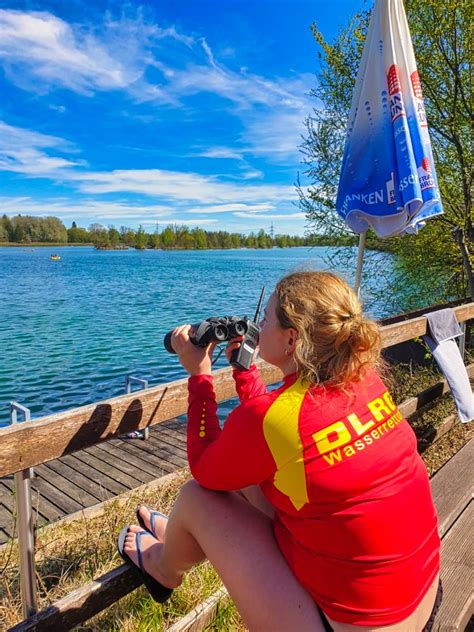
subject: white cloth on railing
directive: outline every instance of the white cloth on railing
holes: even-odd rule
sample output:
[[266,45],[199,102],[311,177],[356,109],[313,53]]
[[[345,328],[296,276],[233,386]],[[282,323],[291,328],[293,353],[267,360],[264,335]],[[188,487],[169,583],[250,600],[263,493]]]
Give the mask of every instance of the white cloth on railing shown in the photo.
[[423,337],[438,365],[445,376],[450,387],[460,420],[464,423],[474,420],[474,396],[465,365],[455,338],[463,334],[453,310],[449,308],[426,314],[428,325],[428,333]]

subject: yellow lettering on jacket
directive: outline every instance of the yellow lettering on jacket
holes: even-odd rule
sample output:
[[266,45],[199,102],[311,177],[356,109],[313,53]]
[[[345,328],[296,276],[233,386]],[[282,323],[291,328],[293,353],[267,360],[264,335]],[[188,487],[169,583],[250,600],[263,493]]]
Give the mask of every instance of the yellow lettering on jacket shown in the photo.
[[348,417],[348,419],[354,429],[359,436],[363,434],[370,428],[375,425],[374,421],[371,419],[364,424],[360,421],[358,417],[355,413],[351,413]]
[[390,415],[392,411],[388,404],[381,398],[377,398],[367,404],[370,411],[374,416],[376,420],[380,422],[386,417]]
[[289,498],[293,505],[298,510],[308,502],[308,498],[303,453],[303,446],[299,430],[299,417],[302,404],[309,386],[304,386],[299,378],[295,383],[283,392],[272,404],[266,412],[263,423],[264,436],[275,461],[277,468],[274,479],[274,486]]
[[313,438],[316,443],[317,448],[320,454],[324,454],[327,452],[347,443],[352,439],[349,431],[343,421],[338,421],[313,434]]

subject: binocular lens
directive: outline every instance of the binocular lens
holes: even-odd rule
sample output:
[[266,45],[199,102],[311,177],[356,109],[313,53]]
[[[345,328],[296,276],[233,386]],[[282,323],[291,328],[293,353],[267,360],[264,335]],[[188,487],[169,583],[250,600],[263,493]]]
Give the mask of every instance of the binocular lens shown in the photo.
[[238,336],[244,336],[247,332],[247,326],[245,322],[241,321],[234,324],[235,334]]
[[224,341],[227,339],[228,335],[228,330],[226,326],[222,325],[219,325],[215,327],[214,332],[214,336],[217,341]]

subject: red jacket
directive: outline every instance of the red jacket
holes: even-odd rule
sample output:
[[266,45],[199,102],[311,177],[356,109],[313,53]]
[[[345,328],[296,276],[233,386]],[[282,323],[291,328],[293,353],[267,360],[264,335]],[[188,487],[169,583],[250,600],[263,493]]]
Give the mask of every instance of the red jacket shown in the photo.
[[436,516],[426,469],[418,453],[415,435],[393,402],[384,384],[374,371],[370,370],[362,381],[350,384],[346,389],[307,387],[294,375],[286,377],[281,388],[268,393],[255,366],[248,372],[233,372],[240,403],[220,429],[211,376],[194,376],[189,378],[188,459],[193,476],[202,486],[217,490],[235,490],[257,483],[275,508],[274,532],[281,550],[297,578],[327,615],[336,621],[369,626],[390,625],[404,620],[415,610],[439,571],[439,541]]

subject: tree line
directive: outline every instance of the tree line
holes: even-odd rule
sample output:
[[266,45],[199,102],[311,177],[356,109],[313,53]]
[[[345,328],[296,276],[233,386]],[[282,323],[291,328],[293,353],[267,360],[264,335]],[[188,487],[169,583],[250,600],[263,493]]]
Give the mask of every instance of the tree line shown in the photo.
[[119,230],[113,226],[106,227],[97,223],[90,225],[88,229],[77,226],[76,222],[72,222],[71,228],[66,228],[62,221],[55,217],[37,217],[22,215],[10,217],[5,214],[0,219],[0,242],[21,244],[44,243],[93,245],[98,249],[136,248],[140,250],[149,248],[156,249],[214,249],[287,247],[329,245],[347,245],[351,238],[342,236],[335,239],[322,235],[313,235],[305,237],[283,234],[271,235],[262,230],[248,234],[234,233],[223,231],[206,231],[197,227],[192,229],[184,225],[169,225],[161,229],[158,225],[151,234],[141,226],[136,230],[122,225]]

